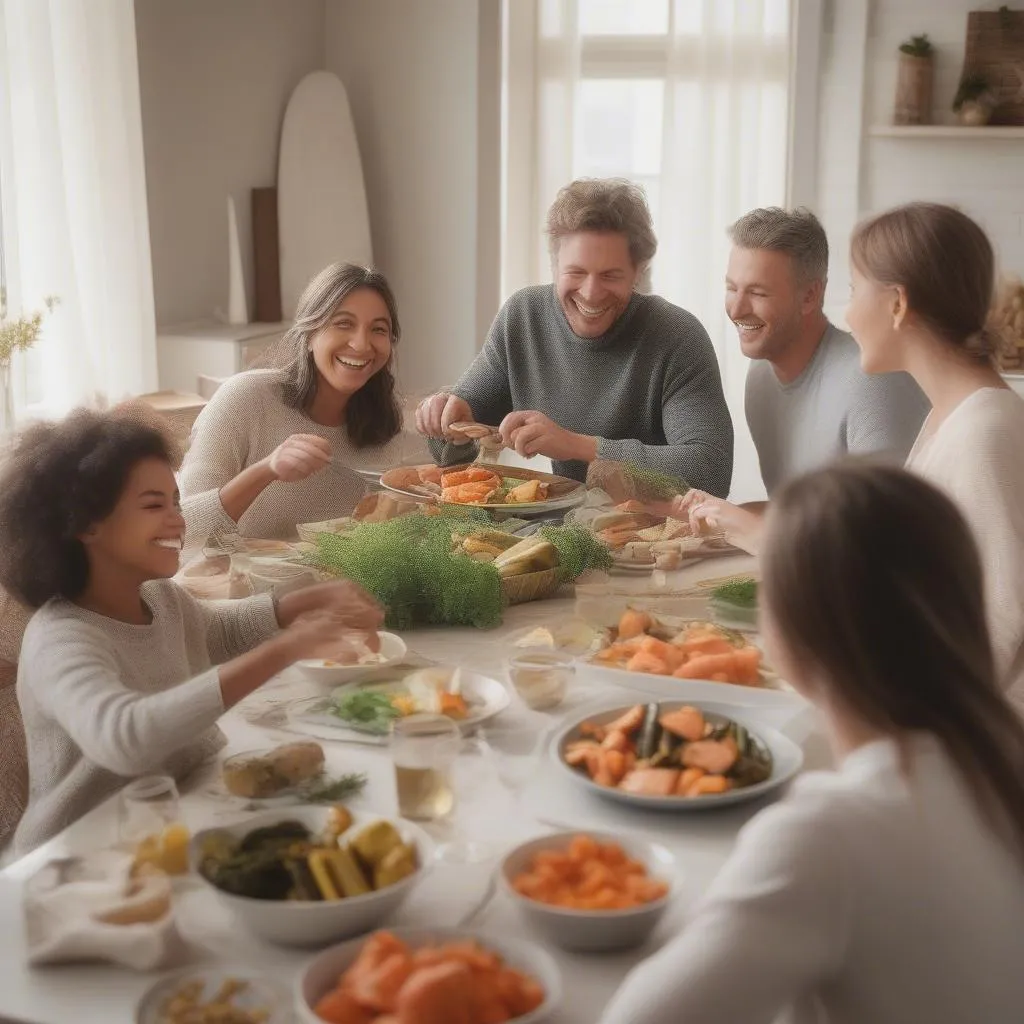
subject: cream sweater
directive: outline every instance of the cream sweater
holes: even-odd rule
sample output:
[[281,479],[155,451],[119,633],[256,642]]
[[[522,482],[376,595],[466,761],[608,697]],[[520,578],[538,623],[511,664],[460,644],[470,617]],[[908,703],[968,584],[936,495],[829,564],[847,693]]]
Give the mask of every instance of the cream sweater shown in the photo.
[[[189,449],[180,473],[182,509],[187,525],[183,565],[198,554],[209,537],[234,532],[253,538],[295,539],[297,523],[317,522],[348,515],[366,492],[367,484],[355,470],[384,470],[397,465],[432,461],[425,439],[403,432],[386,444],[357,450],[350,442],[344,428],[328,427],[313,422],[304,412],[285,405],[280,392],[280,370],[251,370],[232,376],[222,384],[194,423]],[[220,505],[219,489],[244,469],[269,456],[282,441],[294,434],[313,434],[327,439],[333,452],[332,463],[320,472],[297,483],[274,482],[261,493],[236,524]]]
[[975,799],[936,739],[923,733],[912,740],[910,782],[900,774],[898,746],[888,739],[868,744],[846,757],[838,772],[809,773],[797,780],[786,799],[760,813],[742,829],[733,852],[681,934],[629,975],[601,1018],[603,1024],[763,1024],[780,1019],[801,1024],[1014,1024],[1024,1021],[1024,858],[1012,856],[980,818]]
[[999,670],[1010,699],[1024,712],[1024,447],[1024,400],[1010,389],[982,388],[965,398],[932,433],[928,418],[907,462],[907,467],[944,491],[956,502],[972,528],[984,565],[986,610]]
[[35,613],[26,630],[18,669],[17,692],[27,740],[29,769],[29,803],[15,836],[15,846],[20,855],[53,836],[119,789],[128,778],[155,772],[181,777],[225,744],[216,722],[224,710],[216,666],[247,651],[279,630],[270,595],[208,604],[199,602],[168,579],[145,583],[142,594],[153,616],[149,625],[131,625],[94,613],[65,600],[53,599]]

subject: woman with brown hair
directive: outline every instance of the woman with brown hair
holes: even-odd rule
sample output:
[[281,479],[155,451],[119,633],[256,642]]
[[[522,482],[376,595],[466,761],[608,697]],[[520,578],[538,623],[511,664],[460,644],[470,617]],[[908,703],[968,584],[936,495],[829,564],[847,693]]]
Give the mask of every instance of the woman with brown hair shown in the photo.
[[1024,435],[1024,400],[1008,387],[992,364],[996,338],[986,327],[994,298],[995,258],[984,231],[971,219],[953,207],[928,203],[913,203],[890,210],[859,225],[851,242],[851,297],[846,319],[861,350],[862,366],[868,373],[909,372],[933,406],[905,465],[935,484],[957,502],[975,533],[985,572],[985,604],[1000,679],[1019,709],[1024,713],[1024,463],[1019,442]]
[[341,262],[327,267],[311,281],[299,301],[295,320],[283,339],[277,368],[243,371],[224,382],[197,419],[181,472],[182,510],[188,526],[185,551],[193,554],[212,534],[238,532],[256,538],[294,538],[296,523],[320,521],[348,514],[367,490],[357,468],[384,469],[419,455],[418,461],[430,460],[425,444],[415,451],[402,433],[402,418],[393,371],[393,348],[401,336],[396,300],[385,276],[372,269]]
[[740,833],[736,847],[680,936],[630,974],[601,1019],[602,1024],[747,1024],[770,1021],[787,1008],[790,1020],[822,1024],[1009,1023],[1024,1020],[1024,962],[1019,934],[1024,915],[1024,723],[1013,714],[999,687],[983,609],[981,564],[968,527],[954,504],[928,483],[902,469],[849,462],[814,472],[784,485],[767,512],[761,596],[763,638],[773,665],[821,711],[839,769],[802,775],[781,802],[757,815]]

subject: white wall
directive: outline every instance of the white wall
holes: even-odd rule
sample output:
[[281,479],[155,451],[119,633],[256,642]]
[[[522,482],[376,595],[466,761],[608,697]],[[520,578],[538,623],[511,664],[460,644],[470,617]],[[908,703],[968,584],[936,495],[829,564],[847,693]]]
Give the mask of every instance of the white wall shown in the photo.
[[291,90],[306,73],[324,67],[325,0],[135,0],[143,127],[157,323],[165,324],[212,317],[217,307],[226,312],[228,271],[226,202],[229,193],[235,196],[252,315],[252,277],[250,188],[275,184],[281,119]]
[[348,90],[364,168],[375,262],[394,285],[405,333],[398,352],[400,379],[406,393],[421,394],[453,382],[474,356],[497,305],[497,190],[495,148],[498,144],[497,39],[496,5],[484,0],[372,0],[326,0],[326,67],[340,76]]
[[1024,272],[1024,139],[931,139],[871,138],[866,132],[871,125],[891,124],[899,44],[911,35],[926,33],[936,47],[935,121],[953,123],[954,117],[950,108],[962,68],[968,11],[982,7],[976,0],[826,0],[820,121],[821,146],[818,167],[818,210],[828,231],[833,254],[828,302],[831,314],[841,322],[848,289],[847,245],[851,229],[858,218],[913,199],[953,203],[978,220],[990,235],[1004,270]]

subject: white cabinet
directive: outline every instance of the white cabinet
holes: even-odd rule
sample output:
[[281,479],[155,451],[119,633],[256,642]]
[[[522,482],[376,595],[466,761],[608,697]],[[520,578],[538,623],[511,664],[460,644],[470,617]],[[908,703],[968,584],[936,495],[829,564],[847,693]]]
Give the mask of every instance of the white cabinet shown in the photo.
[[200,375],[217,379],[225,378],[250,367],[259,360],[269,347],[279,341],[288,327],[288,323],[255,323],[243,325],[228,325],[210,321],[159,327],[157,337],[159,388],[191,394],[197,392],[197,379]]

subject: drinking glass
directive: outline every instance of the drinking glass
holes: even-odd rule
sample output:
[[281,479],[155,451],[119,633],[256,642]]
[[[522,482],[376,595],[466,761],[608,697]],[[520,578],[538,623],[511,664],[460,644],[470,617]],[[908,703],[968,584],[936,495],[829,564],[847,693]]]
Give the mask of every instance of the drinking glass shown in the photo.
[[485,750],[492,760],[498,779],[511,795],[517,816],[523,811],[522,798],[524,791],[540,769],[543,752],[551,732],[551,721],[541,714],[531,713],[530,715],[516,718],[502,716],[483,724],[480,730],[480,736]]
[[401,817],[430,822],[446,818],[454,809],[455,797],[452,781],[452,767],[462,745],[462,737],[458,725],[448,716],[431,714],[415,714],[393,722],[390,740],[392,758],[395,769],[399,811]]
[[154,775],[141,777],[128,784],[121,792],[118,805],[118,831],[121,844],[134,849],[137,864],[148,863],[160,868],[169,874],[185,874],[188,869],[188,853],[189,833],[181,819],[178,789],[174,780],[171,776]]
[[564,701],[575,670],[573,657],[569,653],[547,649],[528,649],[509,658],[508,671],[510,681],[519,697],[528,708],[536,711],[549,710],[558,706]]

